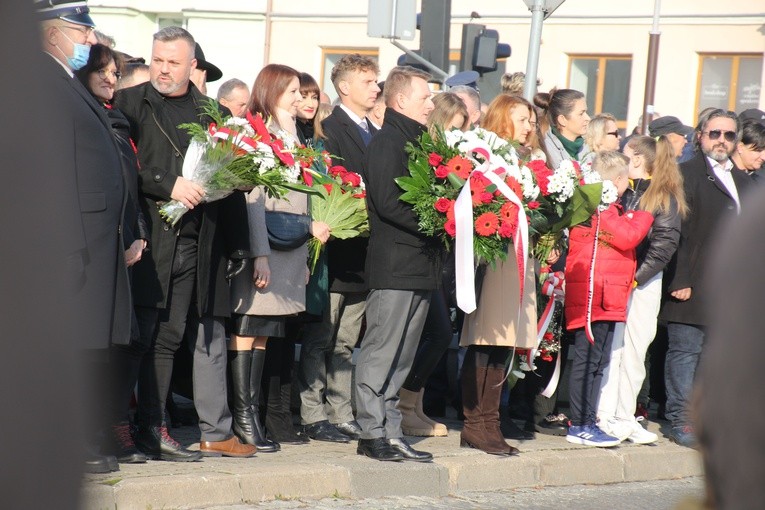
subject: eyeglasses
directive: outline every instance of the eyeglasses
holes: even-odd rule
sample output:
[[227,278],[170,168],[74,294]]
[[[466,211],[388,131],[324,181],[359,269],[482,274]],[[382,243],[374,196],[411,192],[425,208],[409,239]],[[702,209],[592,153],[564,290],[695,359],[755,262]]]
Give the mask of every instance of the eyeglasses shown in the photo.
[[721,135],[724,135],[725,140],[728,142],[734,142],[737,137],[737,133],[734,131],[711,130],[703,133],[709,137],[710,140],[714,141],[719,139]]
[[618,129],[617,131],[613,131],[605,133],[608,135],[611,135],[617,138],[620,138],[620,133],[619,135]]
[[96,72],[101,79],[105,79],[108,77],[113,77],[118,80],[122,77],[122,73],[118,71],[113,71],[106,69],[101,69]]
[[66,25],[58,25],[58,28],[65,28],[77,31],[83,34],[87,37],[88,37],[95,31],[95,27],[77,27]]

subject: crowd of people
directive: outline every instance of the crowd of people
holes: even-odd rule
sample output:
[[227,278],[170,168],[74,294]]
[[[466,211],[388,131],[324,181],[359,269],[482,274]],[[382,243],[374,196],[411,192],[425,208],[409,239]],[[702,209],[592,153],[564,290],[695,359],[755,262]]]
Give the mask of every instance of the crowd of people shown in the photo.
[[[334,164],[362,174],[366,187],[370,237],[332,239],[329,225],[312,220],[309,234],[326,247],[318,273],[310,274],[306,242],[288,251],[270,245],[266,224],[267,212],[310,214],[309,196],[296,191],[275,198],[259,187],[206,203],[204,187],[181,174],[190,136],[179,124],[212,122],[203,112],[207,82],[223,77],[188,31],[172,26],[155,33],[148,65],[99,42],[85,1],[37,2],[43,48],[48,55],[50,82],[71,116],[71,153],[62,158],[62,171],[69,172],[79,198],[81,238],[73,240],[68,262],[79,301],[95,304],[83,329],[94,379],[107,389],[97,402],[100,419],[93,422],[87,468],[93,472],[115,471],[120,463],[199,460],[204,456],[247,457],[314,440],[347,443],[357,439],[357,453],[380,461],[431,461],[432,454],[414,449],[404,436],[446,436],[449,430],[424,412],[425,387],[443,371],[443,360],[456,334],[464,353],[460,374],[461,445],[504,457],[520,452],[505,439],[533,439],[534,432],[564,435],[569,442],[590,446],[614,446],[625,440],[644,445],[658,440],[641,422],[641,390],[646,383],[646,358],[660,323],[666,325],[665,414],[672,426],[671,439],[684,447],[697,445],[689,410],[695,372],[704,343],[711,294],[705,279],[713,234],[718,223],[747,207],[747,194],[757,186],[765,155],[765,113],[707,109],[693,129],[671,115],[653,119],[644,135],[638,129],[622,141],[615,116],[605,113],[590,118],[584,93],[566,88],[535,95],[533,104],[521,97],[522,76],[502,81],[509,88],[485,106],[475,86],[459,85],[433,95],[427,73],[410,67],[395,67],[381,82],[377,62],[360,54],[347,54],[334,65],[330,76],[339,100],[331,106],[313,77],[283,64],[267,64],[250,87],[239,79],[228,80],[218,88],[217,103],[223,115],[261,114],[273,134],[328,151]],[[508,398],[526,405],[525,429],[499,416],[512,349],[535,349],[537,342],[537,273],[531,268],[521,283],[514,260],[481,267],[478,308],[469,314],[454,313],[453,255],[442,250],[440,240],[424,235],[394,178],[409,175],[406,148],[428,130],[434,138],[451,129],[468,130],[478,125],[517,145],[522,160],[544,160],[550,169],[572,160],[614,184],[621,199],[568,232],[567,247],[536,263],[565,271],[564,326],[569,332],[555,356],[570,358],[570,417],[558,410],[557,394],[541,395],[555,361],[538,361],[540,376],[518,383]],[[200,431],[199,451],[188,449],[170,436],[166,413],[187,372]],[[164,221],[157,207],[172,198],[190,209],[175,227]],[[299,425],[294,424],[291,403],[296,340],[301,345],[296,377],[300,396]]]

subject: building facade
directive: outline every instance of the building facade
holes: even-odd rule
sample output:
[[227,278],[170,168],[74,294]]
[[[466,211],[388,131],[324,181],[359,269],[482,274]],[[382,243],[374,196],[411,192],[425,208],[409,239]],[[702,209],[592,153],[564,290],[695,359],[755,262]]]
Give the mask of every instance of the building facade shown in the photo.
[[[150,57],[151,36],[160,27],[176,24],[187,28],[201,44],[208,60],[223,69],[223,81],[234,76],[251,84],[264,63],[283,63],[312,74],[332,98],[335,94],[328,77],[334,62],[347,52],[357,52],[376,57],[381,67],[381,80],[403,53],[386,39],[367,37],[368,0],[216,0],[90,0],[92,14],[100,30],[116,38],[116,48],[134,56]],[[698,112],[709,105],[738,111],[756,107],[765,109],[763,62],[765,50],[765,1],[733,0],[724,4],[707,0],[675,0],[661,4],[660,42],[654,108],[663,115],[674,115],[693,125]],[[642,111],[649,41],[654,1],[618,2],[603,0],[567,0],[544,22],[539,66],[540,90],[568,87],[584,91],[592,113],[613,112],[623,129],[632,129]],[[452,73],[458,69],[462,25],[471,21],[499,31],[500,41],[512,45],[512,55],[499,63],[499,71],[485,75],[480,82],[483,99],[490,100],[499,88],[501,72],[525,71],[531,15],[523,0],[451,0],[450,56]],[[417,49],[419,39],[400,42],[409,48]],[[217,82],[207,86],[211,95],[217,91]],[[471,19],[471,13],[479,13],[480,19]]]

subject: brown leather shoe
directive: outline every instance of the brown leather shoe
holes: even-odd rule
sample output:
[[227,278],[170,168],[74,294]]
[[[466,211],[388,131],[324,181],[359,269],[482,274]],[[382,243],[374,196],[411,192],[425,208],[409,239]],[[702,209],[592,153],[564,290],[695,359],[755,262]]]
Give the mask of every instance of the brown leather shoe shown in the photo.
[[243,444],[236,436],[233,436],[227,440],[214,442],[208,441],[202,441],[200,444],[200,452],[205,456],[211,456],[218,457],[222,456],[231,457],[240,457],[244,458],[254,456],[257,450],[255,446],[247,444]]

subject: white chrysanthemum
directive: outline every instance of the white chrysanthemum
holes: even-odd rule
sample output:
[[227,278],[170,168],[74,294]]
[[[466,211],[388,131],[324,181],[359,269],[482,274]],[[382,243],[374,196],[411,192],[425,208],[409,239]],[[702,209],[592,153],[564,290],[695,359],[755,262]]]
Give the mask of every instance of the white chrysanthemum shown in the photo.
[[253,157],[254,160],[258,166],[259,171],[261,174],[274,168],[276,164],[275,156],[271,147],[266,144],[261,142],[257,142],[257,151]]
[[554,174],[549,179],[548,191],[556,202],[562,203],[567,201],[573,194],[577,180],[573,165],[567,167],[562,165],[552,173]]
[[289,166],[284,167],[282,174],[286,182],[291,183],[297,183],[300,175],[301,169],[300,165],[296,163],[295,165]]
[[602,182],[602,179],[599,173],[594,171],[582,169],[582,174],[585,184],[592,184]]
[[609,180],[604,180],[603,185],[601,199],[601,205],[602,211],[618,199],[618,191],[616,187],[613,182]]
[[448,146],[453,148],[457,146],[457,145],[465,139],[462,132],[458,130],[445,131],[445,140]]
[[255,132],[247,119],[236,117],[231,117],[227,119],[224,125],[228,127],[235,127],[238,132],[242,133],[246,136],[251,137],[255,136]]

